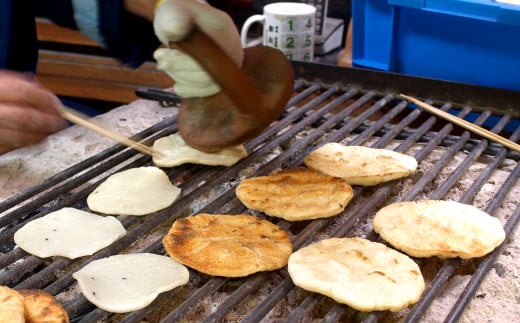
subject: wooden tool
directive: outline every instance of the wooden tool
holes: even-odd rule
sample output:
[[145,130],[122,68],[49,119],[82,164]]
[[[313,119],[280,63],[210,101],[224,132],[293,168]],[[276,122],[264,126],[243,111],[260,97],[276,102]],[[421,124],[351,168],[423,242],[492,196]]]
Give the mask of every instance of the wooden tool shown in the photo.
[[510,149],[520,152],[520,145],[512,141],[490,131],[481,127],[456,116],[450,114],[444,111],[434,107],[415,98],[402,94],[399,95],[407,100],[416,104],[420,107],[429,112],[435,115],[453,123],[485,138],[498,143]]
[[115,141],[119,143],[137,150],[145,154],[153,156],[161,153],[156,151],[149,147],[141,143],[132,140],[122,136],[118,134],[108,130],[90,121],[85,117],[69,108],[62,105],[58,109],[59,114],[65,119],[71,122],[96,132]]
[[208,97],[198,98],[183,98],[177,119],[177,124],[180,134],[187,144],[197,149],[210,152],[219,150],[239,144],[257,135],[278,118],[293,93],[294,74],[291,64],[281,51],[272,47],[262,46],[249,47],[244,49],[244,60],[241,68],[237,67],[228,55],[208,36],[195,25],[190,34],[184,39],[178,42],[170,42],[170,47],[181,50],[195,59],[221,88],[221,92]]

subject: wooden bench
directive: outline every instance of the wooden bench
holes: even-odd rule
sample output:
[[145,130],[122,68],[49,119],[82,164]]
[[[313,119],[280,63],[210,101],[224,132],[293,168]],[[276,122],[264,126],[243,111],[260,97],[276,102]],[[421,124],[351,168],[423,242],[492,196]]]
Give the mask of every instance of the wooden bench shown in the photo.
[[156,69],[156,63],[152,61],[146,62],[137,69],[124,66],[116,59],[106,56],[97,43],[91,40],[77,31],[58,26],[47,20],[38,18],[37,23],[38,42],[49,46],[42,46],[39,52],[39,59],[37,71],[37,80],[58,95],[94,100],[106,101],[118,103],[128,103],[137,99],[134,90],[139,87],[167,88],[172,86],[173,82],[171,78],[163,72]]

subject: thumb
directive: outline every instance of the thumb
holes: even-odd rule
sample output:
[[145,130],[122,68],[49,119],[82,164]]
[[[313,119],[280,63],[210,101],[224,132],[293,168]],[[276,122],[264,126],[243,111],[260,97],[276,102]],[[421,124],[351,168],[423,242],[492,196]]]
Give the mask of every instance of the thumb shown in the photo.
[[190,9],[184,6],[176,4],[172,1],[165,1],[157,7],[153,24],[154,29],[157,36],[164,45],[168,46],[169,42],[182,40],[190,31],[194,23],[193,16]]

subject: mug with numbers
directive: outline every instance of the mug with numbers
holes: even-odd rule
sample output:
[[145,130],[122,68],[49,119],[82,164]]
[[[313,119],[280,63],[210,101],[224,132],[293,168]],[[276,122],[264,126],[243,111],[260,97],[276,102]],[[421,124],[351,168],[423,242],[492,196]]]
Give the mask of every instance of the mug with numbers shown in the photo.
[[241,41],[243,47],[248,46],[247,36],[251,25],[255,23],[259,23],[263,24],[262,41],[263,45],[274,47],[279,49],[284,52],[288,59],[292,60],[309,61],[313,61],[314,51],[315,19],[316,13],[316,8],[309,4],[293,2],[279,2],[269,4],[263,7],[263,14],[250,16],[244,23],[241,30]]

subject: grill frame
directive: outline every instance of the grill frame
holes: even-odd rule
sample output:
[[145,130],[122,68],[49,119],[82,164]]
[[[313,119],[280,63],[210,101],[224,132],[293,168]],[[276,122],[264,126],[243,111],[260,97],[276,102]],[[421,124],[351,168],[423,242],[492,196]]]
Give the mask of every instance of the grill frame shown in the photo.
[[[475,111],[482,112],[475,124],[482,124],[487,117],[499,111],[503,114],[493,131],[500,132],[516,111],[520,93],[458,84],[371,71],[295,62],[294,67],[296,76],[295,93],[280,120],[257,137],[246,143],[250,155],[230,168],[187,165],[165,170],[172,180],[180,183],[184,194],[171,207],[143,218],[123,218],[125,228],[132,228],[125,237],[87,259],[73,260],[58,257],[50,261],[28,256],[19,249],[0,255],[0,269],[7,266],[9,270],[0,273],[0,284],[7,284],[17,288],[43,288],[58,297],[73,287],[72,272],[90,261],[123,251],[145,236],[164,231],[176,218],[194,213],[239,213],[247,211],[234,197],[234,189],[241,177],[265,175],[277,169],[300,165],[304,156],[320,144],[353,136],[349,144],[366,144],[372,140],[370,146],[380,148],[396,142],[395,151],[407,152],[419,142],[423,147],[414,155],[420,162],[435,149],[442,147],[447,151],[435,166],[423,175],[415,178],[413,187],[402,200],[412,200],[424,192],[425,186],[431,183],[454,155],[461,151],[468,151],[465,159],[444,184],[439,186],[429,198],[442,198],[476,159],[484,155],[494,156],[489,169],[483,172],[461,199],[464,204],[469,202],[504,159],[511,158],[518,161],[518,154],[485,140],[475,139],[467,131],[453,136],[455,126],[427,115],[418,109],[409,110],[409,105],[397,97],[400,92],[427,99],[446,110],[460,107],[460,117]],[[151,164],[150,158],[116,145],[52,177],[29,190],[0,203],[0,227],[7,227],[0,235],[2,245],[12,244],[12,233],[24,223],[64,206],[86,207],[85,198],[106,176],[126,168]],[[256,323],[295,288],[284,270],[276,273],[258,273],[242,280],[209,277],[190,271],[190,277],[205,282],[165,317],[164,321],[175,321],[183,317],[208,295],[240,282],[212,314],[205,318],[205,322],[221,321],[273,275],[281,275],[280,284],[243,320]],[[349,236],[358,223],[367,220],[374,211],[389,200],[399,181],[395,181],[370,189],[355,187],[355,196],[359,201],[349,206],[342,214],[351,215],[337,228],[327,233],[331,236]],[[63,296],[64,304],[74,322],[117,318],[125,322],[138,322],[158,309],[179,291],[174,290],[160,295],[153,304],[142,310],[125,315],[111,315],[94,307],[75,291],[71,300]],[[461,260],[446,260],[419,302],[413,306],[407,321],[418,321],[449,278],[461,264]],[[447,321],[456,321],[502,248],[498,248],[480,263],[467,289],[448,315]],[[292,237],[295,250],[311,242],[331,225],[332,219],[311,220]],[[172,117],[136,135],[148,144],[160,137],[177,131]],[[315,306],[325,301],[325,297],[310,293],[291,314],[289,321],[298,322],[310,314]],[[492,213],[514,184],[520,170],[518,164],[485,210]],[[346,306],[337,304],[321,320],[332,323],[352,313]],[[139,251],[165,254],[159,238]],[[508,237],[516,225],[520,216],[518,207],[505,226]],[[361,319],[365,322],[376,322],[382,317],[383,313],[369,313]],[[300,225],[271,219],[285,230],[292,230]],[[384,108],[389,108],[378,120],[368,121],[369,117]],[[420,127],[410,129],[410,125],[421,116],[426,118]],[[312,128],[304,138],[291,139],[306,128]],[[520,129],[516,129],[510,138],[516,142],[520,136]],[[389,124],[390,120],[407,112],[398,123]],[[193,202],[202,196],[204,201],[197,210]],[[470,100],[464,96],[469,93],[479,94]],[[371,231],[367,236],[373,240],[378,236]],[[256,159],[268,159],[273,158],[258,165]],[[440,123],[440,129],[433,131],[433,126]],[[283,146],[281,154],[272,153]],[[39,270],[37,275],[30,274],[33,270]],[[466,104],[480,102],[472,107]],[[360,109],[359,115],[350,115]],[[16,263],[24,257],[22,265]],[[441,101],[448,96],[451,101]]]

